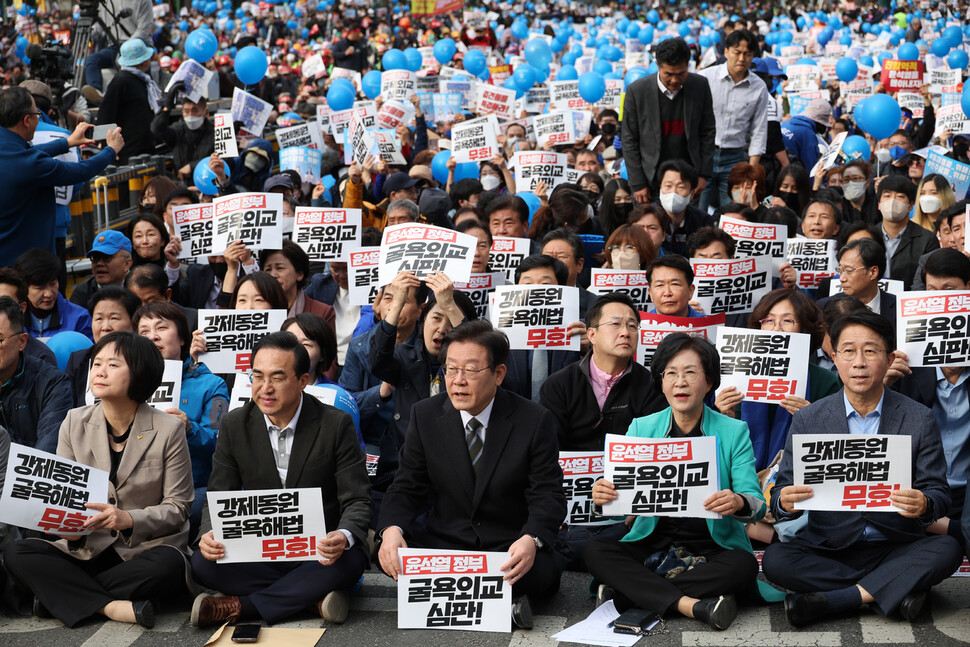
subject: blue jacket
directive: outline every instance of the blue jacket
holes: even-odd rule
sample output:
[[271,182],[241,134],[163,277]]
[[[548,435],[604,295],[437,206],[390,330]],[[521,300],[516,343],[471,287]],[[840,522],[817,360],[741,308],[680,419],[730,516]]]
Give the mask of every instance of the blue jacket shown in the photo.
[[56,304],[47,321],[47,327],[40,329],[34,327],[36,319],[28,314],[25,318],[25,327],[30,335],[34,337],[49,337],[64,331],[75,331],[83,334],[93,341],[92,320],[87,310],[67,300],[62,294],[58,293]]
[[29,446],[51,453],[56,453],[59,429],[68,412],[73,406],[71,383],[63,372],[36,357],[21,353],[17,373],[9,380],[0,386],[0,425],[8,431],[12,442]]
[[782,124],[781,128],[786,150],[795,155],[800,159],[806,170],[810,172],[818,160],[819,156],[819,146],[815,128],[815,122],[805,116],[797,115]]
[[185,413],[190,423],[186,433],[192,465],[193,478],[195,487],[203,487],[207,485],[212,468],[212,458],[215,448],[217,435],[223,415],[228,411],[229,393],[225,381],[211,372],[203,363],[193,364],[189,357],[184,361],[179,409]]
[[0,205],[0,258],[11,261],[26,250],[37,247],[56,253],[55,244],[56,217],[54,187],[74,184],[89,180],[115,160],[115,150],[108,147],[90,159],[79,163],[62,162],[51,157],[68,152],[66,138],[33,147],[18,134],[6,128],[0,128],[0,193],[4,198]]
[[[55,203],[56,222],[55,229],[55,238],[65,238],[71,222],[71,214],[69,206]],[[70,131],[57,126],[47,115],[42,115],[37,127],[37,131],[50,131],[60,133],[67,137],[71,134]],[[73,195],[77,196],[83,185],[80,183],[74,186],[74,191]],[[79,162],[81,158],[75,152],[75,156]]]
[[339,384],[348,391],[353,394],[359,408],[360,429],[364,442],[369,445],[379,445],[382,437],[390,421],[395,408],[394,393],[387,402],[382,400],[379,393],[381,382],[370,370],[368,357],[375,327],[364,334],[353,337],[349,343],[344,366],[339,378]]

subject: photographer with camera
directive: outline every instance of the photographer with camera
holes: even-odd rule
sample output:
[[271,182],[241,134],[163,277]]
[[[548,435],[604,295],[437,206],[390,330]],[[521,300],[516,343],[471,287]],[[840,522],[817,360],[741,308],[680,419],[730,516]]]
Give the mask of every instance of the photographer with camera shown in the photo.
[[170,115],[179,99],[179,95],[184,93],[185,87],[183,82],[177,82],[163,97],[161,111],[156,114],[150,127],[156,139],[171,148],[173,160],[179,179],[191,184],[193,169],[197,162],[210,156],[214,150],[214,127],[210,120],[206,97],[202,95],[197,102],[193,102],[187,94],[181,97],[181,120],[171,123]]
[[41,114],[30,91],[22,87],[14,87],[0,91],[0,192],[5,198],[0,205],[0,258],[10,259],[17,258],[24,250],[37,247],[56,252],[55,241],[56,210],[55,187],[72,185],[89,180],[100,173],[114,160],[125,144],[120,127],[111,131],[106,136],[107,147],[89,160],[75,163],[54,159],[76,146],[95,144],[84,134],[90,125],[82,122],[68,138],[60,138],[46,144],[30,145],[41,119]]

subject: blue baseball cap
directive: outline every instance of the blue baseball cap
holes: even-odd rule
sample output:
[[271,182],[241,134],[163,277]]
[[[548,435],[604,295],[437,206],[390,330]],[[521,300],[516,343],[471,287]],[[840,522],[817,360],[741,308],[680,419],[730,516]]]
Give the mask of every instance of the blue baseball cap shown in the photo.
[[127,237],[119,231],[111,230],[104,230],[97,235],[88,256],[98,253],[112,256],[118,252],[123,250],[132,253],[132,244]]
[[787,76],[784,72],[778,60],[770,57],[766,57],[764,58],[754,58],[753,63],[755,72],[758,73],[766,74],[773,77],[778,77],[787,80]]

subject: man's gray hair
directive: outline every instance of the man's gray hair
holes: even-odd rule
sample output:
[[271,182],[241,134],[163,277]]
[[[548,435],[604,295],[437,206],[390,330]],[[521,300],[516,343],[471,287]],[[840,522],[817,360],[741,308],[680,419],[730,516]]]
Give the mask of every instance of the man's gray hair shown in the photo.
[[408,212],[410,221],[419,221],[420,215],[420,210],[417,204],[411,200],[407,199],[398,199],[391,202],[388,206],[386,212],[389,216],[393,211],[404,210]]

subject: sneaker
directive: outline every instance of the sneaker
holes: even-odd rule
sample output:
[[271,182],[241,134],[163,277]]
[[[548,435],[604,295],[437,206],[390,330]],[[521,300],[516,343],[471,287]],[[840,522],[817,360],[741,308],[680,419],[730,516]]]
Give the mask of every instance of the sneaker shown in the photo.
[[317,609],[321,617],[327,621],[336,624],[340,624],[346,621],[349,615],[351,597],[349,591],[345,590],[336,590],[327,594],[318,604]]
[[190,622],[192,626],[203,628],[218,625],[225,623],[233,624],[238,621],[242,610],[239,598],[235,596],[212,595],[203,593],[196,597],[191,611]]
[[99,106],[103,99],[103,95],[101,91],[94,87],[89,85],[84,85],[81,90],[81,93],[87,101],[90,106]]

